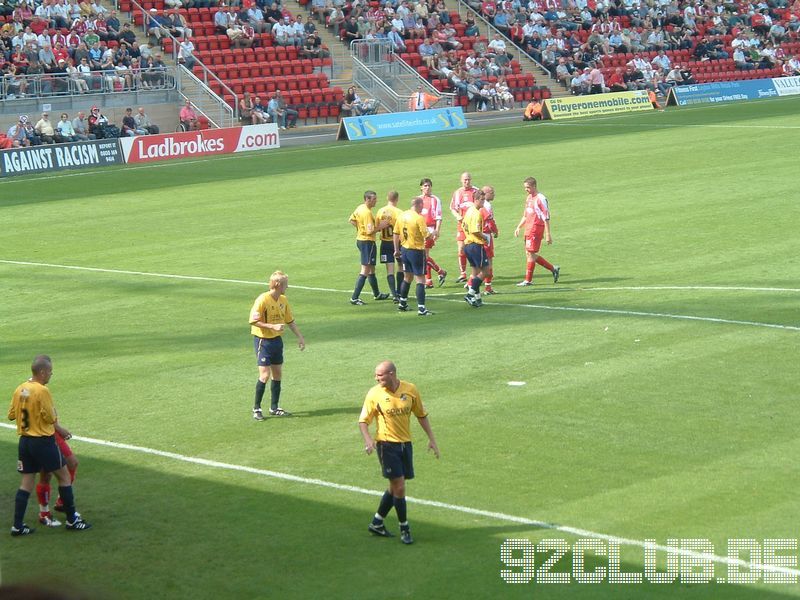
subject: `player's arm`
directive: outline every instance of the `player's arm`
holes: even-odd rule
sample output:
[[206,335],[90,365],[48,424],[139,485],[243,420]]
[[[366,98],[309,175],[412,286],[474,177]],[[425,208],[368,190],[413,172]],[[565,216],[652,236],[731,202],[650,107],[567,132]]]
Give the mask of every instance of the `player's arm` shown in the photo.
[[375,442],[370,434],[369,429],[368,423],[359,420],[359,428],[363,437],[365,446],[365,450],[368,455],[374,451],[376,447]]
[[462,216],[458,211],[456,207],[456,199],[457,197],[455,192],[451,200],[449,208],[454,217],[458,221],[462,221]]
[[298,346],[301,351],[305,349],[305,343],[304,338],[297,326],[295,320],[287,324],[289,328],[296,336],[298,340]]
[[350,224],[353,226],[357,229],[358,229],[358,220],[351,216],[351,217],[349,220]]
[[550,226],[549,219],[548,219],[544,221],[544,238],[546,243],[548,244],[552,244],[552,239],[550,230]]
[[514,236],[518,237],[520,230],[524,224],[525,222],[525,214],[523,211],[523,216],[518,224],[515,229]]
[[8,418],[11,422],[12,421],[16,420],[16,405],[14,399],[12,398],[8,413]]
[[72,434],[58,422],[57,417],[55,422],[54,427],[56,431],[64,440],[68,440],[72,438]]
[[396,230],[393,234],[394,256],[398,259],[401,255],[400,245],[400,235]]
[[428,437],[429,442],[428,444],[428,448],[433,451],[434,454],[437,459],[441,456],[427,415],[423,417],[418,417],[418,421],[420,425],[423,429]]

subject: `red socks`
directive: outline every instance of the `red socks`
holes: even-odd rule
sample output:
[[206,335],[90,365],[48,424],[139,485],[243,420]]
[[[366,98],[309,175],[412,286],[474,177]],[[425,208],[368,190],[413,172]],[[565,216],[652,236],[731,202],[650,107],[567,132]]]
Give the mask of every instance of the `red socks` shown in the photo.
[[536,264],[538,264],[542,266],[552,272],[554,271],[554,269],[553,265],[546,260],[540,256],[537,256],[536,260]]

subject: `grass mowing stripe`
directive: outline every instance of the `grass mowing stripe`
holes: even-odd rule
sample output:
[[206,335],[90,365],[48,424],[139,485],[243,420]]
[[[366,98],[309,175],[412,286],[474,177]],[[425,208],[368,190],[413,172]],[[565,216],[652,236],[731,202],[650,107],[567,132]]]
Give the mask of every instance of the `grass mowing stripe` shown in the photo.
[[[407,496],[407,500],[412,503],[457,512],[574,535],[578,537],[597,539],[621,545],[667,552],[682,556],[711,561],[718,564],[734,565],[752,570],[760,570],[800,577],[800,570],[779,566],[752,562],[662,545],[647,541],[624,538],[574,527],[546,522],[513,515],[431,500]],[[145,454],[212,468],[241,472],[287,481],[372,496],[381,496],[384,492],[312,478],[307,478],[295,475],[196,457],[134,445],[74,435],[73,439],[95,445]],[[4,429],[16,431],[16,425],[0,423]]]
[[[706,322],[713,323],[777,329],[791,331],[800,331],[800,326],[778,324],[700,316],[600,308],[560,307],[539,304],[517,303],[504,303],[497,303],[495,306],[507,306],[571,312],[577,312],[660,318]],[[7,264],[25,266],[37,266],[41,267],[116,274],[123,274],[175,279],[264,286],[265,282],[208,277],[109,269],[35,262],[6,260],[0,259],[0,264]],[[341,290],[293,285],[292,288],[310,291],[320,291],[336,293],[351,293],[351,290]],[[451,299],[436,295],[430,293],[429,297],[448,302],[461,302],[461,300]],[[732,289],[724,287],[720,289]]]

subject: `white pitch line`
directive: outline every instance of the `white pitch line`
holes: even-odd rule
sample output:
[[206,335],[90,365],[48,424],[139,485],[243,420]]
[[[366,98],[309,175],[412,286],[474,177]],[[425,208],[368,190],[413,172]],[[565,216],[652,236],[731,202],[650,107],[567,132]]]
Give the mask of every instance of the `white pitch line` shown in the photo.
[[[730,565],[800,577],[800,570],[779,566],[757,563],[657,544],[646,541],[620,537],[584,529],[568,526],[492,511],[408,496],[407,500],[412,503],[491,519],[565,533],[579,537],[598,539],[620,545],[652,549],[688,557],[705,559],[720,564]],[[145,454],[211,468],[252,474],[285,481],[372,496],[381,496],[384,492],[313,478],[309,478],[280,472],[196,457],[129,444],[74,435],[72,439],[95,445]],[[16,425],[0,423],[0,427],[10,430],[16,431]]]
[[[613,309],[568,307],[523,303],[509,303],[494,304],[498,307],[519,307],[546,310],[648,317],[673,319],[768,328],[792,331],[800,331],[800,326],[796,326],[700,316]],[[247,285],[267,286],[265,282],[245,280],[158,273],[139,271],[110,269],[69,265],[0,259],[0,264],[20,265],[114,274],[122,274],[182,280],[203,281],[222,283],[233,283]],[[307,291],[320,291],[336,293],[351,293],[347,290],[291,285],[290,288],[299,289]],[[453,299],[431,294],[430,297],[449,302],[461,302],[461,300]],[[760,290],[763,288],[740,288],[744,290]],[[687,289],[706,289],[698,286],[692,287]],[[627,289],[625,288],[595,288],[599,289]]]

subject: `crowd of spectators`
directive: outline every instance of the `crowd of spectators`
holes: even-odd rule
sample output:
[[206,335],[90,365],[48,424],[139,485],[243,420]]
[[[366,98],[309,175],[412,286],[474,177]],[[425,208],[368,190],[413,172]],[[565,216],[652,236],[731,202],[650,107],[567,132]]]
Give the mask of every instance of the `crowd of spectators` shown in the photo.
[[[664,94],[671,86],[694,82],[693,65],[707,61],[732,59],[737,70],[768,69],[787,76],[800,74],[799,56],[788,54],[782,46],[797,37],[800,26],[800,0],[735,0],[486,0],[468,0],[470,6],[528,54],[549,69],[551,74],[576,94],[642,89]],[[615,59],[618,55],[625,57],[624,67]],[[686,59],[677,63],[676,56],[682,56]]]
[[58,122],[51,121],[49,111],[43,111],[36,123],[27,115],[20,115],[15,123],[11,125],[5,133],[0,133],[0,149],[14,148],[112,138],[116,137],[155,134],[159,133],[159,127],[153,123],[143,107],[138,107],[136,114],[132,108],[126,108],[120,126],[111,123],[97,105],[91,107],[88,116],[85,111],[79,111],[72,120],[67,112],[61,112]]
[[161,87],[166,84],[166,67],[161,53],[146,44],[139,45],[130,22],[121,23],[115,10],[108,10],[96,2],[69,0],[44,0],[35,8],[21,0],[11,12],[11,19],[0,26],[0,67],[3,79],[2,89],[7,98],[70,93],[82,94],[94,91],[106,92]]

